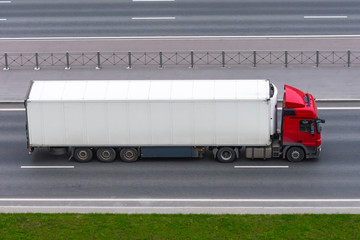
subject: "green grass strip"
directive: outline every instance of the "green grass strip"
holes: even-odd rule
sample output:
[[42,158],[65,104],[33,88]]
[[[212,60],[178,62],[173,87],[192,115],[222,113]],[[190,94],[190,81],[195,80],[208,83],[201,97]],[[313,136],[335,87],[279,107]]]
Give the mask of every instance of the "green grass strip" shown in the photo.
[[195,214],[184,215],[178,214],[173,215],[163,214],[135,214],[131,215],[123,214],[0,214],[0,239],[108,239],[224,239],[339,239],[360,239],[360,215],[339,214],[329,215],[317,215],[313,214],[297,215],[217,215]]

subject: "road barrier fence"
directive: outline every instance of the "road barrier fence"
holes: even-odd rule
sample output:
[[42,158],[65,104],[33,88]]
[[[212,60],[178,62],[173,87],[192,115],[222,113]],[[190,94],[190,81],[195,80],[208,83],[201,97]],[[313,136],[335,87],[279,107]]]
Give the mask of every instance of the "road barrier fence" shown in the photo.
[[192,68],[200,66],[209,66],[230,67],[241,66],[256,67],[268,65],[288,67],[303,65],[316,67],[325,66],[341,66],[345,67],[360,66],[360,51],[351,51],[346,51],[213,51],[151,52],[89,52],[79,53],[75,52],[57,53],[6,53],[0,54],[0,66],[4,70],[15,69],[32,68],[36,70],[43,68],[64,68],[69,71],[72,68],[94,68],[98,69],[110,67],[131,68],[139,66],[153,66],[161,68],[179,66]]

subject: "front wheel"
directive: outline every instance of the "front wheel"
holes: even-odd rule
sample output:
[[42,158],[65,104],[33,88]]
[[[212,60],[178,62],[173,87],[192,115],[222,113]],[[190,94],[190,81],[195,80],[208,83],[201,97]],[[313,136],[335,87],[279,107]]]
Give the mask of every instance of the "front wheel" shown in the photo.
[[293,162],[299,162],[303,161],[305,157],[305,153],[303,149],[299,147],[291,147],[287,152],[287,157],[288,161]]
[[235,151],[231,148],[227,147],[223,147],[225,148],[220,148],[216,155],[219,162],[225,163],[229,163],[234,161],[236,156],[236,155]]

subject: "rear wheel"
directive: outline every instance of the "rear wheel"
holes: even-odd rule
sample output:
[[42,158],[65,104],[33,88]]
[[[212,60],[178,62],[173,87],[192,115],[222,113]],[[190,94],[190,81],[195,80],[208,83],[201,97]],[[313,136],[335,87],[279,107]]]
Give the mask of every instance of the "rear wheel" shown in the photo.
[[293,162],[298,162],[303,161],[305,157],[305,153],[303,149],[299,147],[291,147],[287,152],[287,157],[288,161]]
[[74,157],[77,162],[79,162],[83,163],[88,162],[92,160],[93,154],[91,150],[92,149],[86,148],[76,148],[74,153]]
[[120,152],[120,157],[122,161],[127,162],[134,162],[138,160],[138,151],[134,148],[123,148]]
[[102,162],[113,162],[115,159],[116,155],[116,151],[112,148],[99,148],[96,153],[97,153],[97,159]]
[[217,159],[219,162],[228,163],[233,162],[235,159],[236,155],[235,151],[232,148],[226,147],[222,148],[221,147],[217,153]]

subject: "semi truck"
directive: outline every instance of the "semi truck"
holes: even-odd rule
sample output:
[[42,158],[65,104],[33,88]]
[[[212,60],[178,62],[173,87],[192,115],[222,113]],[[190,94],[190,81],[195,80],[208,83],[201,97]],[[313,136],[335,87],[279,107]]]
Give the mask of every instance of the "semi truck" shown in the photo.
[[[202,158],[206,152],[210,152],[219,162],[232,162],[243,154],[246,158],[255,159],[283,158],[295,162],[318,157],[321,150],[321,126],[325,121],[318,117],[317,107],[314,97],[291,86],[285,85],[280,121],[278,121],[278,89],[268,79],[250,80],[241,80],[223,79],[218,80],[115,80],[87,81],[83,80],[55,81],[32,81],[25,101],[27,144],[30,154],[36,149],[44,148],[55,154],[69,154],[71,159],[80,162],[89,162],[95,157],[102,162],[112,162],[119,158],[125,162],[133,162],[143,158]],[[281,123],[278,130],[277,122]]]

